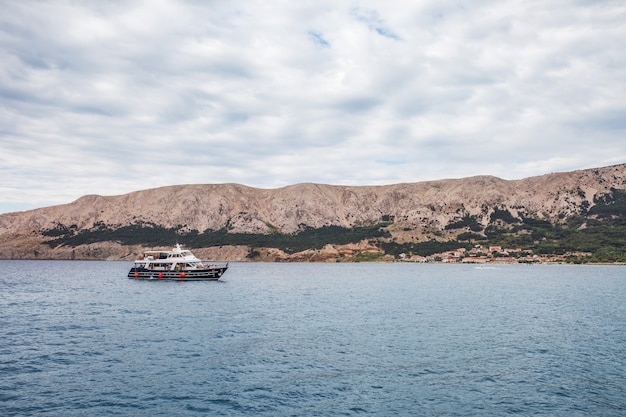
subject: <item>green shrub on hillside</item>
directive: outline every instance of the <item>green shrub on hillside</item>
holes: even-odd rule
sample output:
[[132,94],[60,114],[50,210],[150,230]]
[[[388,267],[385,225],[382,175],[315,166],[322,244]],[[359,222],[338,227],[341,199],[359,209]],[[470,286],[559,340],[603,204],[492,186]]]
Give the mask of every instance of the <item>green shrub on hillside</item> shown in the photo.
[[273,233],[268,235],[260,234],[229,233],[224,229],[214,231],[210,230],[200,233],[195,230],[183,233],[179,232],[182,227],[172,228],[166,228],[149,223],[143,223],[115,228],[99,223],[94,228],[76,233],[67,228],[59,227],[48,231],[46,235],[55,238],[47,242],[49,246],[65,245],[74,247],[83,244],[107,241],[119,242],[124,245],[171,246],[176,243],[180,243],[190,247],[206,247],[230,245],[243,245],[253,247],[272,247],[281,249],[288,253],[298,252],[307,249],[318,249],[327,244],[342,244],[355,243],[365,239],[375,239],[389,237],[389,233],[383,230],[381,225],[376,225],[363,227],[345,228],[338,226],[326,226],[318,229],[308,228],[296,234]]

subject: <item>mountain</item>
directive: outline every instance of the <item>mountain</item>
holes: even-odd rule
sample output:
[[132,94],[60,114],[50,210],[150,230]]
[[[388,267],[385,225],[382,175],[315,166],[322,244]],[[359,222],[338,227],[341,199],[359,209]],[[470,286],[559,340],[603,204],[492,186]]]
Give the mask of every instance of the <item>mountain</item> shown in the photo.
[[[222,259],[241,260],[278,251],[283,253],[266,259],[288,259],[306,251],[339,250],[346,245],[362,244],[370,251],[397,255],[400,250],[418,251],[420,245],[435,242],[467,245],[482,241],[537,245],[542,242],[558,242],[597,227],[620,227],[623,214],[620,210],[622,197],[626,192],[626,164],[607,167],[551,174],[518,180],[505,180],[490,176],[484,176],[379,186],[343,186],[306,183],[275,189],[259,189],[236,184],[196,185],[178,185],[139,191],[117,196],[88,195],[68,204],[0,215],[0,258],[87,259],[130,259],[144,247],[171,246],[178,241],[192,248],[203,248],[206,253]],[[542,229],[545,236],[526,238]],[[618,252],[624,249],[617,242],[610,245]],[[554,238],[555,229],[568,235]],[[590,249],[568,247],[572,250]]]

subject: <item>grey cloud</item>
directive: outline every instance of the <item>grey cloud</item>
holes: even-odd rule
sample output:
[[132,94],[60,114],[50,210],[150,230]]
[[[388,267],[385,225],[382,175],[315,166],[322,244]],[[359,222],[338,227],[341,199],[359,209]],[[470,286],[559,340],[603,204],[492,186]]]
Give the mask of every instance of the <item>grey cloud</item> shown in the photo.
[[[542,3],[481,1],[470,8],[457,3],[376,1],[360,8],[347,1],[271,6],[261,1],[231,2],[173,1],[151,4],[121,1],[64,3],[30,0],[6,3],[0,18],[0,145],[2,172],[0,199],[17,208],[16,194],[25,206],[65,203],[87,193],[114,194],[175,183],[236,182],[268,188],[306,181],[352,184],[379,184],[482,174],[511,178],[620,162],[626,159],[623,143],[626,78],[624,74],[626,28],[621,24],[623,9],[616,3],[550,1]],[[80,172],[90,172],[89,182],[81,178]],[[602,141],[603,147],[594,146],[591,139]]]
[[346,99],[340,101],[336,104],[340,111],[344,111],[349,114],[353,114],[357,113],[366,112],[378,106],[382,102],[382,98],[372,97],[353,97]]

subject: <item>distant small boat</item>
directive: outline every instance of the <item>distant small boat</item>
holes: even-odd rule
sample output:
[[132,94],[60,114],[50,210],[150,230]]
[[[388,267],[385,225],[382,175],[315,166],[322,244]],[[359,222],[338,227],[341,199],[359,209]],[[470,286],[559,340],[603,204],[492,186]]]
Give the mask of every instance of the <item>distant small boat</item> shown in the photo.
[[228,268],[228,263],[224,264],[219,264],[207,261],[202,261],[195,256],[191,251],[182,249],[178,243],[171,251],[145,251],[141,257],[134,261],[134,265],[130,270],[128,274],[128,278],[146,280],[165,280],[188,281],[215,281],[220,279],[220,278]]

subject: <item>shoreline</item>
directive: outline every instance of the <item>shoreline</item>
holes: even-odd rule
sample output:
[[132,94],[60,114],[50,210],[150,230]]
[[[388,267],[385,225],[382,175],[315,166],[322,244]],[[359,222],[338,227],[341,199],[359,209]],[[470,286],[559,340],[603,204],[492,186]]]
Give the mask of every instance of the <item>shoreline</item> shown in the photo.
[[[218,261],[221,262],[244,263],[259,263],[292,264],[306,263],[313,264],[395,264],[436,265],[464,265],[477,267],[484,266],[516,265],[533,266],[622,266],[626,266],[626,262],[587,262],[583,263],[565,262],[466,262],[418,262],[394,260],[395,261],[297,261],[239,260]],[[50,258],[0,258],[0,261],[59,261],[82,262],[134,262],[133,260],[125,259],[72,259]]]

